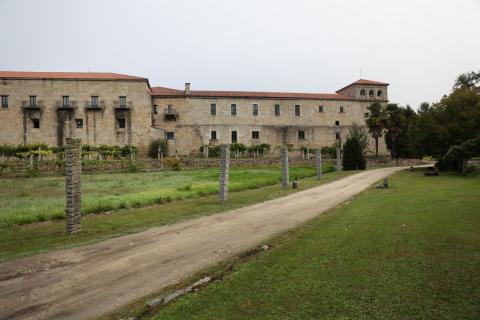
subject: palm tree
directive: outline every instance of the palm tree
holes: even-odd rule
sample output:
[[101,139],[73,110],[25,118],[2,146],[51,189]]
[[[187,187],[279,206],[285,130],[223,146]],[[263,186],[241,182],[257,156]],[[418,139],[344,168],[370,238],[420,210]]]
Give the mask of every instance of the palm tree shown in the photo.
[[384,113],[385,115],[384,120],[384,124],[386,131],[386,133],[391,140],[391,155],[392,159],[397,157],[396,148],[396,140],[405,124],[406,118],[401,109],[397,104],[387,104],[384,109]]
[[370,133],[375,140],[375,154],[378,158],[378,140],[382,135],[385,125],[384,116],[381,104],[377,102],[373,102],[368,108],[369,112],[365,114],[366,120],[366,124],[369,129]]

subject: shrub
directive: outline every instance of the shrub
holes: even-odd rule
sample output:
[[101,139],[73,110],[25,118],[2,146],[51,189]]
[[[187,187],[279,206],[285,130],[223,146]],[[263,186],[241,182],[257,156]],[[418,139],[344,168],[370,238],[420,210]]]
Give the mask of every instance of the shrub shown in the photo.
[[155,159],[158,157],[158,150],[159,148],[165,157],[168,153],[168,142],[165,140],[157,139],[150,142],[148,152],[149,157]]
[[343,150],[343,168],[346,170],[356,170],[360,169],[362,170],[366,168],[366,162],[363,154],[362,147],[359,141],[354,138],[348,137]]
[[177,191],[181,191],[186,192],[190,191],[192,188],[192,184],[190,183],[188,183],[183,186],[177,188]]
[[238,151],[238,152],[242,153],[246,152],[247,148],[244,144],[240,143],[234,143],[230,145],[230,148],[231,152],[234,152]]
[[180,171],[182,168],[182,164],[181,160],[174,158],[168,158],[165,160],[165,164],[173,170],[176,171]]
[[336,171],[336,167],[334,165],[330,163],[327,163],[322,165],[322,173],[327,173],[334,172]]

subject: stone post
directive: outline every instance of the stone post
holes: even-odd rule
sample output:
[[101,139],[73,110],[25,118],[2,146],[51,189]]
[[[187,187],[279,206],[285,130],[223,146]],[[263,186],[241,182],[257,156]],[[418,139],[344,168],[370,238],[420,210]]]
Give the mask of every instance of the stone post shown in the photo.
[[164,163],[163,158],[164,158],[163,154],[164,153],[160,151],[160,169],[163,170],[164,168]]
[[336,168],[337,172],[341,171],[342,170],[341,155],[341,149],[342,145],[341,144],[341,140],[339,139],[337,139],[336,150]]
[[288,157],[288,151],[287,146],[282,146],[281,151],[281,179],[282,187],[284,188],[288,188],[289,180],[289,176]]
[[219,181],[219,201],[222,202],[226,201],[228,196],[228,180],[229,176],[230,154],[230,148],[228,144],[222,144],[221,147],[220,168]]
[[157,151],[157,160],[160,161],[161,157],[161,148],[159,147]]
[[67,138],[66,140],[67,144],[65,149],[66,159],[65,164],[66,162],[66,207],[65,211],[66,217],[66,233],[71,234],[80,232],[81,208],[81,172],[82,168],[81,157],[81,140],[77,139]]
[[321,153],[321,149],[317,149],[316,154],[316,177],[317,179],[321,179],[322,171],[322,162]]

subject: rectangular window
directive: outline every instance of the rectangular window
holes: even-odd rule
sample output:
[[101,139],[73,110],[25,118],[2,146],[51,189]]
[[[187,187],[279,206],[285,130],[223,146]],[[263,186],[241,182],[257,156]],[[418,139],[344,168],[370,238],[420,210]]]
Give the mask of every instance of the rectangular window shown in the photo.
[[258,104],[253,104],[252,107],[252,115],[254,116],[258,116]]
[[319,113],[323,113],[324,111],[324,106],[319,106]]
[[340,138],[340,133],[336,133],[336,139],[339,140]]
[[216,104],[211,104],[210,108],[210,112],[212,116],[215,116],[216,114]]
[[259,131],[252,131],[252,139],[259,139]]
[[166,139],[169,140],[174,140],[175,138],[174,132],[166,132]]
[[335,121],[335,125],[338,126],[340,125],[340,121],[336,120],[338,121]]
[[38,119],[32,119],[32,124],[33,128],[37,129],[40,128],[40,120]]
[[340,113],[344,113],[344,108],[342,105],[339,110]]
[[95,108],[98,107],[98,96],[91,96],[91,107]]
[[30,104],[31,107],[35,107],[37,104],[37,100],[36,98],[38,97],[34,96],[29,96],[29,100]]
[[275,104],[274,109],[275,116],[280,116],[280,104]]
[[298,117],[300,116],[300,105],[295,105],[295,116]]
[[69,96],[62,96],[62,106],[65,107],[69,107]]
[[119,129],[124,129],[126,126],[126,120],[123,118],[118,118],[117,120],[117,124]]
[[231,104],[231,116],[236,116],[237,114],[237,105],[235,104]]
[[82,129],[83,127],[83,119],[75,119],[76,126],[78,129]]
[[303,131],[298,131],[298,139],[301,140],[305,140],[305,132]]
[[119,104],[121,108],[126,108],[126,96],[120,96],[119,99]]
[[210,134],[210,139],[213,140],[217,140],[217,132],[214,130],[212,130]]
[[237,135],[237,131],[232,131],[231,134],[231,142],[233,143],[237,143],[238,139]]
[[158,107],[159,106],[155,105],[153,107],[153,114],[156,114],[154,115],[158,114]]
[[1,99],[2,108],[8,108],[8,97],[7,95],[3,95],[2,94]]

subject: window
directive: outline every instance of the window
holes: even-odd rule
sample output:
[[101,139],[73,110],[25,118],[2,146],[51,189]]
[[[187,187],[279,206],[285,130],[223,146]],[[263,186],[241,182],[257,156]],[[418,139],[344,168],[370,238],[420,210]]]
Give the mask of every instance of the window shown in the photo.
[[369,96],[372,97],[374,96],[374,91],[372,90],[369,91]]
[[237,131],[232,131],[231,134],[231,139],[232,143],[237,143],[238,139],[237,135]]
[[126,120],[123,118],[117,118],[117,124],[119,129],[124,129],[126,126]]
[[258,116],[258,104],[253,104],[252,107],[252,115],[254,116]]
[[259,139],[259,131],[252,131],[252,139]]
[[62,96],[62,106],[65,107],[69,107],[69,96]]
[[275,116],[280,116],[280,111],[281,113],[280,108],[280,104],[275,104],[274,109]]
[[169,140],[174,140],[175,138],[174,132],[166,132],[166,139]]
[[323,113],[324,111],[324,106],[319,106],[319,113]]
[[295,105],[294,110],[295,108],[294,113],[295,111],[295,116],[299,117],[300,115],[300,105]]
[[159,106],[155,105],[153,107],[153,114],[158,114],[158,107]]
[[336,139],[339,140],[340,138],[340,133],[336,133]]
[[338,121],[335,121],[335,125],[338,126],[340,125],[340,121],[336,120]]
[[366,95],[366,91],[362,89],[360,92],[361,97],[362,96],[365,96]]
[[98,107],[98,96],[91,96],[91,107],[95,108]]
[[29,98],[30,106],[33,107],[37,105],[37,103],[36,96],[29,96]]
[[2,108],[8,108],[8,97],[7,95],[3,95],[2,94],[1,99]]
[[78,129],[82,129],[83,127],[83,119],[75,119],[76,126]]
[[212,116],[215,116],[216,114],[216,104],[211,104],[210,108],[210,112]]
[[210,139],[213,140],[217,140],[217,133],[214,129],[213,131],[211,131],[210,135]]
[[33,128],[37,129],[40,128],[40,120],[38,119],[32,119],[32,124]]
[[381,90],[378,90],[377,93],[377,97],[382,97],[383,93]]
[[236,116],[237,114],[237,105],[235,104],[231,104],[231,116]]
[[298,131],[298,139],[301,140],[305,140],[305,132],[303,131]]
[[342,113],[346,112],[345,111],[343,106],[340,106],[339,112]]
[[120,96],[119,99],[119,104],[121,108],[126,108],[126,96]]

